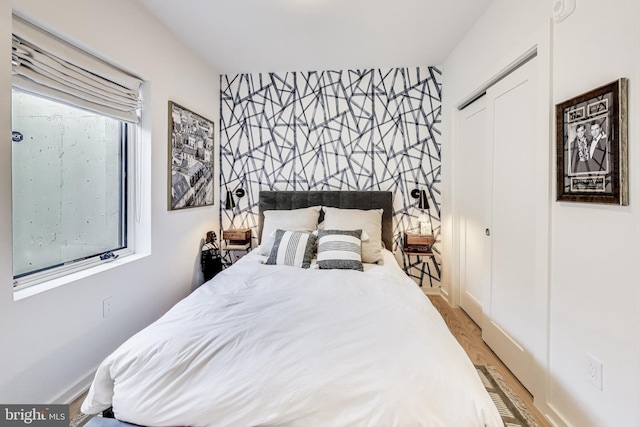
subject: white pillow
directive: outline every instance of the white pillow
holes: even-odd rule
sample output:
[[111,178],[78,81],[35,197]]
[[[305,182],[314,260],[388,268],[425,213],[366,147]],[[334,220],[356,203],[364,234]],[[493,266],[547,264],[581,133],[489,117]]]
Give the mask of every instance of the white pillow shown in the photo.
[[275,230],[311,232],[316,229],[321,206],[315,206],[306,208],[290,210],[269,210],[263,212],[264,218],[261,243],[258,249],[258,253],[265,256],[269,256],[275,239]]
[[322,207],[325,213],[324,218],[324,228],[328,230],[353,230],[362,229],[363,234],[369,238],[362,241],[362,262],[369,263],[381,263],[383,259],[382,247],[382,219],[383,209],[364,210],[352,209],[341,209],[329,207]]

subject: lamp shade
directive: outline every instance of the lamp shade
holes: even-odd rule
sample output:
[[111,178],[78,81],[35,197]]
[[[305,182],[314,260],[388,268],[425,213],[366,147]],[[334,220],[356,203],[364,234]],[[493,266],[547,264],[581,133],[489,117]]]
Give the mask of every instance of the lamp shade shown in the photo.
[[419,199],[418,207],[421,209],[425,209],[428,210],[430,209],[428,199],[425,190],[421,190],[420,192]]
[[235,206],[235,202],[233,198],[233,195],[231,191],[227,190],[225,208],[226,210],[230,210],[234,208]]

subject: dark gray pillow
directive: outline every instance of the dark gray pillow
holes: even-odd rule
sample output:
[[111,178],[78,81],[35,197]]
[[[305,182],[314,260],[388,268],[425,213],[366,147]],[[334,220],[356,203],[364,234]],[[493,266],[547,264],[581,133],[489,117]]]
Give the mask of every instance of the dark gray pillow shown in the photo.
[[362,248],[361,238],[362,230],[318,230],[318,248],[317,263],[320,269],[350,269],[363,271],[362,256]]
[[285,265],[304,268],[309,268],[315,249],[317,239],[315,235],[309,233],[297,231],[287,231],[278,229],[276,232],[274,243],[266,264],[275,265]]

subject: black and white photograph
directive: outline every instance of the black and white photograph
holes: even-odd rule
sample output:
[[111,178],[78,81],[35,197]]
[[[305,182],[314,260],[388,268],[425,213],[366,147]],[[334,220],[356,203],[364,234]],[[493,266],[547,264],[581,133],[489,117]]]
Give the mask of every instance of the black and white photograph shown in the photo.
[[557,134],[557,201],[567,201],[627,205],[627,111],[627,79],[619,80],[556,105]]
[[569,125],[568,168],[568,174],[573,177],[587,174],[590,175],[606,175],[610,170],[608,139],[604,129],[609,129],[608,122],[608,118],[605,116],[595,117],[595,118],[573,123]]
[[168,198],[169,210],[213,205],[213,143],[214,123],[203,117],[169,100],[169,161],[169,193]]

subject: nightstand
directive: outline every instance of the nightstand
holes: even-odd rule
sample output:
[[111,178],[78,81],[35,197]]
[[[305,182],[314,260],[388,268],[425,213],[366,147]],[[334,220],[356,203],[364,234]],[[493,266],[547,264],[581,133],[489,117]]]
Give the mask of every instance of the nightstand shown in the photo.
[[224,261],[227,266],[235,262],[251,250],[251,229],[247,228],[242,229],[231,229],[223,230],[222,235],[223,244],[222,248],[226,253],[224,257]]
[[434,235],[428,234],[427,235],[421,234],[416,234],[404,232],[403,237],[403,252],[406,254],[422,256],[433,256],[432,247],[435,241]]
[[[419,286],[421,286],[426,275],[431,279],[432,275],[429,261],[433,261],[433,267],[437,270],[439,267],[436,261],[432,246],[435,242],[435,237],[430,234],[417,234],[404,232],[402,245],[404,270],[409,276],[419,279]],[[409,271],[414,267],[418,268],[420,272],[419,276],[412,276]],[[411,259],[415,256],[415,260]]]

